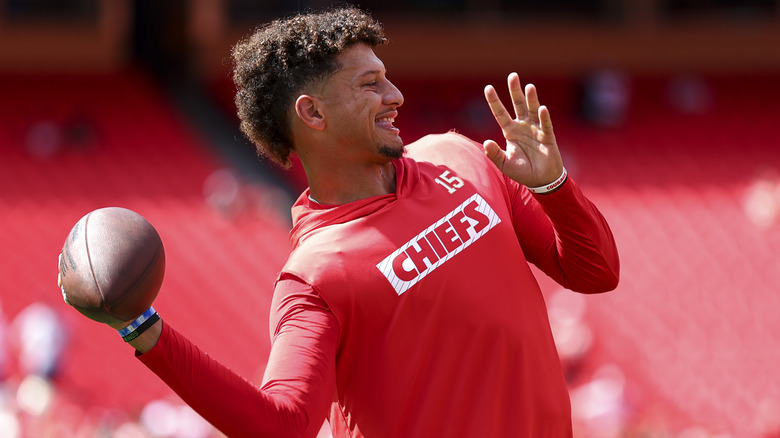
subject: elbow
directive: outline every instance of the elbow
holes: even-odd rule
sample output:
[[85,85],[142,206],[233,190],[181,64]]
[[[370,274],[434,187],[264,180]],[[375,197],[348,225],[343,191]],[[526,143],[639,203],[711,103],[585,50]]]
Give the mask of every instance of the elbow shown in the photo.
[[575,292],[586,294],[599,294],[609,292],[615,290],[619,284],[619,268],[605,270],[595,277],[588,279],[580,279],[580,281],[574,282],[571,283],[568,288]]
[[605,284],[591,285],[587,287],[571,288],[572,291],[584,294],[592,295],[601,294],[613,291],[617,288],[617,284]]
[[615,272],[611,277],[602,281],[600,285],[591,292],[588,292],[593,294],[610,292],[614,290],[618,287],[619,281],[619,273]]
[[592,281],[587,282],[588,286],[587,290],[581,291],[582,293],[597,294],[609,292],[614,290],[618,287],[620,278],[620,264],[615,250],[615,253],[613,257],[606,257],[600,264],[601,268],[597,270],[597,274]]

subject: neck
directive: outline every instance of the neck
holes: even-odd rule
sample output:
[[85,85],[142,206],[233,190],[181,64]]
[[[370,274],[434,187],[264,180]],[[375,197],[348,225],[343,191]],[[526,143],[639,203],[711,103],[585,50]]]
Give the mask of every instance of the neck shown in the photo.
[[361,168],[352,167],[345,169],[328,169],[323,172],[319,172],[308,168],[304,165],[310,189],[310,196],[319,203],[325,204],[338,205],[371,197],[394,193],[396,188],[396,176],[394,164],[390,161],[378,165]]

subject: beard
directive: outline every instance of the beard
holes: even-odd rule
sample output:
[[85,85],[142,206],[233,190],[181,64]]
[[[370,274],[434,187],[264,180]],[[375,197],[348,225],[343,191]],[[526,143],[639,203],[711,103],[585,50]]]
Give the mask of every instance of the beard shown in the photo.
[[402,143],[401,146],[393,146],[385,144],[379,144],[378,147],[378,152],[384,156],[391,159],[398,159],[404,156],[405,148]]

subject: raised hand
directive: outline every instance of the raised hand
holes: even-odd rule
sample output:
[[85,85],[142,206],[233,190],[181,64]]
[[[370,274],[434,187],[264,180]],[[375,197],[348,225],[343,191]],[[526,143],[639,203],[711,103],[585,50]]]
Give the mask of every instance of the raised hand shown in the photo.
[[501,101],[493,85],[486,86],[484,91],[486,99],[495,118],[501,128],[506,141],[506,147],[503,151],[493,139],[482,142],[485,153],[505,175],[521,184],[531,187],[538,187],[552,182],[562,175],[563,169],[562,159],[556,141],[549,111],[546,106],[540,105],[535,85],[527,84],[524,93],[517,73],[511,73],[507,80],[515,115],[514,119]]

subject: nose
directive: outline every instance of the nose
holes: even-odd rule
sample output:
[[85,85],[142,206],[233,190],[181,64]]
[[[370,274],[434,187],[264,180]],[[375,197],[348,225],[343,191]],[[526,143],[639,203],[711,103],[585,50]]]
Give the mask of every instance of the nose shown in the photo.
[[384,96],[384,104],[392,106],[399,107],[403,104],[404,100],[403,94],[400,91],[393,83],[387,80],[388,87]]

